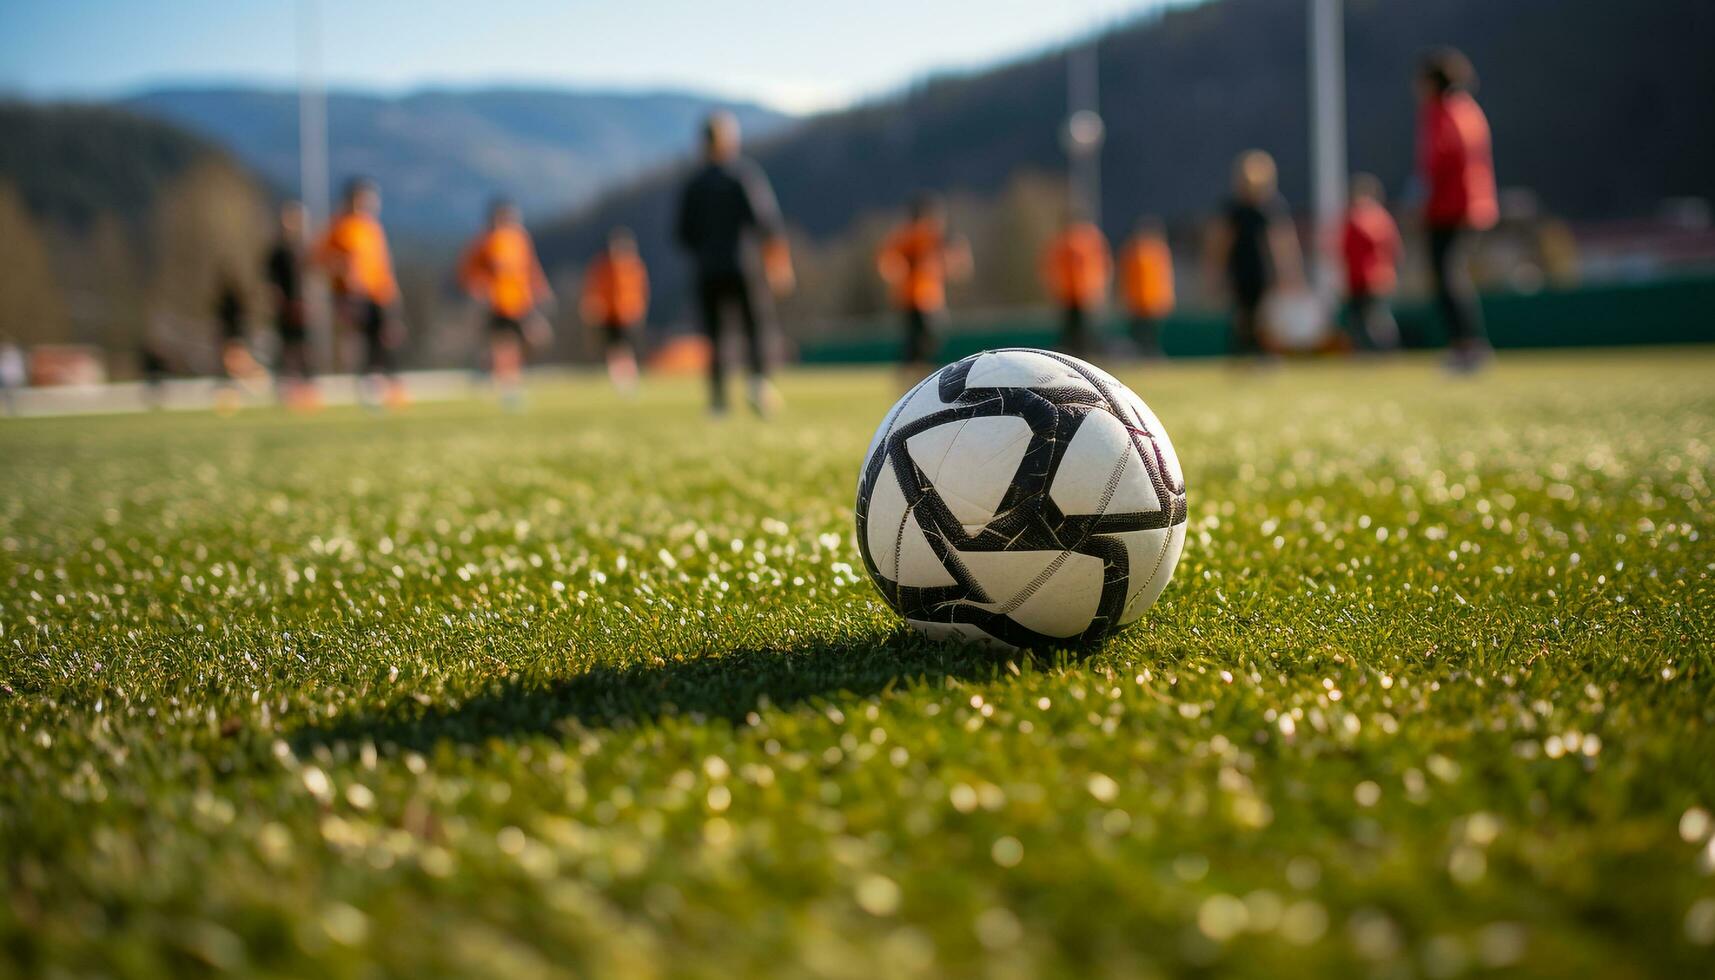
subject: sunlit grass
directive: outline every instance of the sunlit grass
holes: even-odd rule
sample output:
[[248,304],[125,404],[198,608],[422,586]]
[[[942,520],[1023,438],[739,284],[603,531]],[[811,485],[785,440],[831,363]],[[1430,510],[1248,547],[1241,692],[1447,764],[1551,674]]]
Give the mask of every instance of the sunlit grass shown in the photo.
[[1715,469],[1715,356],[1701,352],[1512,357],[1480,380],[1449,382],[1426,360],[1242,374],[1208,366],[1123,372],[1169,427],[1190,480],[1190,540],[1172,585],[1145,621],[1099,651],[1011,658],[925,643],[903,629],[870,588],[851,538],[851,503],[861,452],[897,390],[882,372],[794,375],[781,421],[705,420],[694,386],[657,385],[625,404],[592,382],[544,388],[519,418],[483,402],[422,406],[387,419],[346,412],[0,422],[0,972],[172,974],[208,967],[307,975],[429,972],[897,976],[966,972],[1132,975],[1208,966],[1245,974],[1448,976],[1499,967],[1541,973],[1700,975],[1715,965],[1715,562],[1710,481]]

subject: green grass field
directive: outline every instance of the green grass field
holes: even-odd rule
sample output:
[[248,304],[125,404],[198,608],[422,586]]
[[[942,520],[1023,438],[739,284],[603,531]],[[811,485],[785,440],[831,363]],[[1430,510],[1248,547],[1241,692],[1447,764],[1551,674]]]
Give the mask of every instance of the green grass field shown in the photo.
[[785,382],[791,409],[775,423],[705,420],[694,385],[664,383],[623,405],[592,381],[543,388],[520,418],[476,400],[374,418],[350,411],[0,422],[0,975],[178,975],[209,970],[328,976],[455,973],[847,977],[1173,974],[1447,976],[1500,969],[1540,975],[1709,976],[1715,964],[1715,564],[1715,355],[1677,351],[1509,357],[1481,379],[1449,382],[1425,359],[1380,366],[1310,365],[1254,377],[1204,365],[1124,373],[1168,425],[1190,480],[1190,537],[1172,586],[1143,622],[1100,650],[1005,657],[916,639],[878,599],[852,541],[852,493],[863,447],[896,392],[884,373],[796,374]]

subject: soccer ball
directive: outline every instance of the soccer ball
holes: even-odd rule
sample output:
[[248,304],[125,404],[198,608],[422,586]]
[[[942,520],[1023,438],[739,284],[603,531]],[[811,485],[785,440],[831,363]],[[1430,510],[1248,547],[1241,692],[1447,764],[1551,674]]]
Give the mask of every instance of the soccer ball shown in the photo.
[[1008,647],[1092,644],[1142,616],[1160,594],[1177,564],[1184,538],[1187,508],[1181,465],[1159,420],[1135,393],[1107,373],[1077,358],[1043,350],[1005,349],[979,353],[940,369],[908,392],[885,417],[870,444],[857,489],[856,536],[867,570],[887,602],[915,627],[935,640],[960,638]]

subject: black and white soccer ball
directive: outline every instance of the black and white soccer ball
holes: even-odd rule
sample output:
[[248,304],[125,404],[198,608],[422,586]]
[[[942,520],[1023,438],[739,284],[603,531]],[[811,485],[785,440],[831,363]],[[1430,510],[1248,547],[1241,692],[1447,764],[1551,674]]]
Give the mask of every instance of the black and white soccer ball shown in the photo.
[[1165,430],[1146,404],[1124,384],[1084,360],[1034,348],[982,352],[940,369],[907,393],[885,417],[871,443],[859,481],[855,530],[865,566],[883,596],[910,624],[935,639],[960,638],[1013,647],[1092,644],[1142,616],[1158,597],[1175,569],[1185,537],[1187,506],[1182,470]]

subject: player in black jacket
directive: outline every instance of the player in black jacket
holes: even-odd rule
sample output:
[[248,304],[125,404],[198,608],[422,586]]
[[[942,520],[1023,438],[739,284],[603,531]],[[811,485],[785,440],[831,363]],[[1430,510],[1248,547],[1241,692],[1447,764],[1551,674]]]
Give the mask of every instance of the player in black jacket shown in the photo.
[[761,288],[764,281],[777,294],[790,289],[793,275],[775,195],[763,171],[753,162],[740,156],[738,122],[730,113],[716,112],[705,123],[703,133],[704,162],[687,183],[679,207],[675,237],[690,255],[695,267],[696,299],[704,330],[710,342],[711,411],[719,416],[727,407],[721,350],[724,318],[729,311],[737,314],[745,335],[752,378],[751,403],[764,416],[778,407],[779,396],[769,380],[768,348],[772,309],[768,290]]

